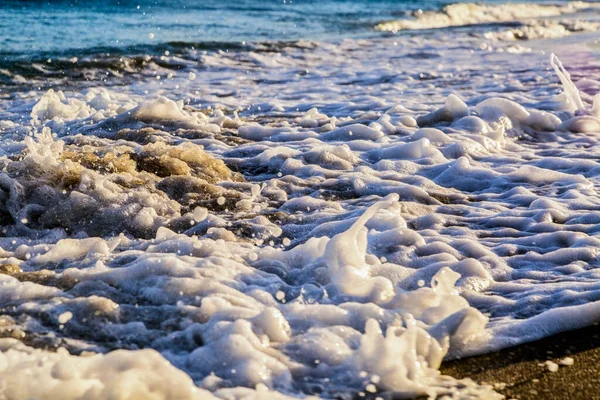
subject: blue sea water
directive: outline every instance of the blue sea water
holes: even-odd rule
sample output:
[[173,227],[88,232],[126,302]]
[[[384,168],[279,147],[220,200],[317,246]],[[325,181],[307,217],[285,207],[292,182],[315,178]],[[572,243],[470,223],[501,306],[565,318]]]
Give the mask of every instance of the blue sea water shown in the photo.
[[443,3],[439,0],[419,1],[403,1],[381,0],[372,1],[344,0],[278,0],[205,1],[191,0],[157,1],[141,0],[103,1],[24,1],[4,0],[0,13],[0,44],[3,53],[24,54],[35,52],[50,52],[78,50],[105,47],[123,48],[127,46],[152,45],[168,42],[185,42],[189,43],[208,42],[274,41],[304,39],[321,39],[371,33],[374,23],[402,15],[408,10],[419,8],[433,8]]
[[378,22],[406,17],[413,11],[438,9],[451,2],[444,0],[229,0],[219,1],[185,0],[159,1],[145,0],[53,1],[1,0],[0,5],[0,55],[5,57],[84,53],[108,49],[123,51],[140,46],[158,46],[168,43],[200,43],[213,42],[238,43],[252,41],[331,40],[375,35],[373,28]]

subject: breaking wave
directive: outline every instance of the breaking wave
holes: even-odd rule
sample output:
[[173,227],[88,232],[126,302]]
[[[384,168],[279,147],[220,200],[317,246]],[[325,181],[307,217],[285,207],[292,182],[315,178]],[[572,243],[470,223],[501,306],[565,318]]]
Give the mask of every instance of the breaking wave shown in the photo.
[[597,4],[593,3],[576,1],[567,3],[563,5],[547,5],[535,3],[480,4],[474,3],[461,3],[451,4],[438,11],[424,11],[418,10],[411,13],[412,18],[382,22],[375,26],[375,30],[396,32],[406,30],[437,29],[441,28],[513,22],[535,19],[557,17],[578,12],[590,8],[598,8]]

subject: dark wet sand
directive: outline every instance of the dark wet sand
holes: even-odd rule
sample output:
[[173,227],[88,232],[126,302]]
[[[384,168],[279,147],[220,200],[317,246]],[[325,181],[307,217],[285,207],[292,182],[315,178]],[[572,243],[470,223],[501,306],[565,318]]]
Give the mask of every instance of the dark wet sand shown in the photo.
[[[458,378],[468,377],[479,383],[485,382],[496,386],[499,393],[505,395],[507,399],[530,399],[571,400],[575,399],[600,400],[600,326],[596,325],[588,328],[563,333],[539,341],[503,350],[496,353],[447,362],[442,365],[440,372]],[[550,372],[545,363],[548,359],[559,365],[558,372]],[[571,366],[560,365],[561,360],[569,356],[575,361]],[[505,389],[500,388],[506,383]]]

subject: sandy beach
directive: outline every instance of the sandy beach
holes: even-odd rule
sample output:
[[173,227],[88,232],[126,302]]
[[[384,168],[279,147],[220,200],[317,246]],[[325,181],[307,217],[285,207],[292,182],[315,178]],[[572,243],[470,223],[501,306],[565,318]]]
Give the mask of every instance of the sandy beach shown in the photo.
[[[551,400],[574,399],[599,399],[600,375],[600,329],[598,324],[587,328],[563,333],[534,342],[507,349],[502,351],[444,363],[440,369],[442,373],[461,378],[469,377],[481,383],[485,382],[491,384],[508,399],[547,399]],[[549,360],[558,366],[558,370],[554,371],[547,365]]]

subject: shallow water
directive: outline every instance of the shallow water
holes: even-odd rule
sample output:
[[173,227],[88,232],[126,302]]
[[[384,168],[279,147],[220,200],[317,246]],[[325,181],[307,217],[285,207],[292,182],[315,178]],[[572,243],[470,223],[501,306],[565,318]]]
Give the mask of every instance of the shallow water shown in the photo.
[[[493,387],[438,374],[441,360],[487,352],[595,323],[600,318],[598,213],[600,106],[594,95],[600,91],[596,3],[529,4],[527,20],[515,20],[523,5],[426,5],[433,13],[419,13],[411,3],[375,2],[367,8],[355,1],[256,5],[255,1],[197,8],[173,3],[171,11],[144,3],[99,3],[94,6],[14,2],[0,11],[0,33],[21,23],[25,32],[39,22],[53,39],[38,51],[34,35],[5,39],[0,74],[0,223],[0,393],[7,398],[249,398],[322,397],[448,395],[453,398],[496,398]],[[69,34],[87,38],[78,44],[61,33],[51,19],[64,18]],[[107,15],[106,35],[99,35],[85,23]]]

